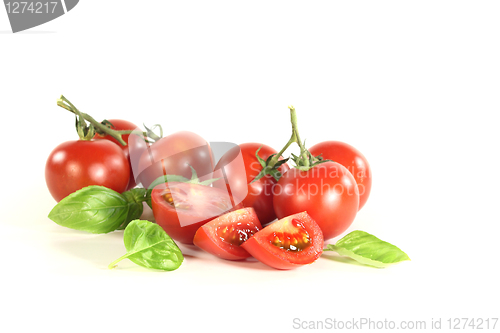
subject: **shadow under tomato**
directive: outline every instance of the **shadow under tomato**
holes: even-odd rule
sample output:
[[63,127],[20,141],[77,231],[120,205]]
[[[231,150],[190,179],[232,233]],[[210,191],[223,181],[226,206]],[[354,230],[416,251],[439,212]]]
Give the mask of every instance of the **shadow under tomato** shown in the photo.
[[181,243],[177,243],[183,254],[185,258],[188,258],[188,260],[198,260],[207,262],[209,261],[213,261],[215,265],[220,265],[220,264],[228,266],[239,267],[246,269],[251,269],[271,271],[279,271],[264,264],[260,262],[256,259],[252,257],[247,258],[243,260],[230,260],[222,259],[216,256],[210,254],[206,252],[194,245],[183,244]]

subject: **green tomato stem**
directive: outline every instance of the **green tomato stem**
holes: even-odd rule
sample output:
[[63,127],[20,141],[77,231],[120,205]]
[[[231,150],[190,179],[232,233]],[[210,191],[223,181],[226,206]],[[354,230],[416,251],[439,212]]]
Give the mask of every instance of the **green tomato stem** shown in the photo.
[[[300,169],[308,170],[310,167],[309,152],[305,147],[302,141],[301,141],[297,123],[298,123],[297,118],[296,110],[293,106],[289,106],[292,128],[292,134],[290,139],[280,152],[279,152],[271,159],[269,164],[267,168],[272,169],[278,161],[280,157],[291,144],[296,143],[300,148],[300,159],[301,163],[296,166]],[[317,161],[317,158],[312,157],[312,161]]]
[[89,115],[85,113],[81,112],[67,99],[63,95],[57,100],[57,105],[75,114],[89,122],[96,128],[100,131],[114,138],[124,146],[128,145],[123,139],[120,133],[117,133],[113,130],[99,122]]
[[[98,133],[101,134],[108,135],[116,139],[121,145],[125,146],[128,144],[123,140],[122,135],[133,134],[140,134],[135,130],[114,130],[107,126],[97,121],[91,116],[78,110],[68,99],[61,95],[57,102],[57,105],[67,110],[80,117],[80,122],[82,118],[89,122],[96,128]],[[151,133],[141,132],[144,137],[149,137],[156,141],[162,138],[155,135],[151,130]]]
[[294,143],[296,143],[296,139],[297,140],[294,132],[293,132],[291,137],[287,144],[281,150],[281,151],[274,155],[272,159],[270,161],[268,165],[269,168],[272,169],[282,155],[289,147],[291,145]]
[[295,108],[293,106],[289,106],[291,118],[292,128],[292,130],[295,135],[296,139],[296,143],[299,145],[300,149],[300,154],[305,167],[309,167],[309,155],[307,150],[304,146],[300,138],[297,122],[297,117]]

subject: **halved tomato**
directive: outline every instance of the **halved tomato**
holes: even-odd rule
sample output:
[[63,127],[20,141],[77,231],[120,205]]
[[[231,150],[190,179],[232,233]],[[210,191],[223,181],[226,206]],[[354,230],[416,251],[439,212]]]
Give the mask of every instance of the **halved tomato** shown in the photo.
[[249,253],[258,260],[267,265],[279,269],[290,269],[313,263],[321,255],[323,248],[323,235],[319,225],[305,212],[294,214],[272,223],[257,233],[252,237],[241,245]]
[[223,259],[232,260],[241,260],[250,257],[249,253],[240,246],[262,228],[255,211],[253,208],[243,208],[220,216],[205,224],[197,230],[193,241],[195,245],[208,252]]
[[165,184],[160,184],[153,189],[151,196],[152,210],[157,223],[161,226],[170,237],[177,241],[188,244],[193,244],[193,239],[196,232],[202,225],[223,214],[234,209],[244,208],[241,204],[233,207],[233,200],[226,191],[220,189],[198,184],[194,184],[178,182],[170,182]]

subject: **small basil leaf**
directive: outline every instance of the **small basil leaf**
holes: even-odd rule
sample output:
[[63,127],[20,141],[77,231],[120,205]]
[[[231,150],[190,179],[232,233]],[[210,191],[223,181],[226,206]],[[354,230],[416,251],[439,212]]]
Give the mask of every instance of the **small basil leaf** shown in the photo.
[[86,231],[92,233],[107,233],[116,230],[126,219],[128,215],[129,207],[128,203],[124,196],[108,188],[100,186],[89,186],[75,192],[63,199],[53,208],[48,217],[56,223],[62,226],[77,230]]
[[124,242],[127,252],[126,254],[111,263],[108,268],[114,268],[119,261],[127,258],[138,265],[143,267],[171,271],[176,269],[183,263],[183,256],[180,250],[173,240],[171,239],[159,225],[148,221],[140,220],[133,220],[126,228],[124,232]]
[[122,230],[132,221],[140,218],[143,212],[143,204],[142,202],[146,200],[146,189],[142,188],[135,188],[125,192],[122,194],[126,199],[129,205],[129,209],[127,217],[125,221],[120,226],[117,230]]
[[132,221],[140,218],[143,212],[144,207],[142,202],[146,201],[146,194],[147,190],[143,188],[135,188],[130,190],[123,193],[122,195],[127,199],[129,207],[129,211],[126,220],[117,230],[122,230]]
[[363,231],[357,230],[350,233],[338,241],[335,245],[329,243],[324,251],[334,251],[342,255],[350,257],[360,263],[380,268],[386,267],[392,264],[398,263],[402,261],[410,260],[407,254],[395,246],[387,242],[383,241],[372,235]]
[[143,188],[134,188],[130,190],[123,193],[121,194],[124,195],[126,197],[127,201],[132,202],[137,202],[137,203],[145,201],[146,192],[147,190]]

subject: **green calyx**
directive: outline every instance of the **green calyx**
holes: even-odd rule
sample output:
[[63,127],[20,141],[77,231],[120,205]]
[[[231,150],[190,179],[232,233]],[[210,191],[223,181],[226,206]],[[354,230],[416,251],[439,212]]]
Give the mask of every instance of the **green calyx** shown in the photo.
[[[292,128],[292,135],[287,143],[279,153],[269,156],[267,160],[263,160],[259,155],[260,147],[256,152],[256,157],[262,167],[261,171],[250,183],[257,181],[266,175],[271,175],[277,182],[282,175],[279,169],[279,167],[285,163],[291,158],[295,165],[296,168],[302,171],[307,171],[319,164],[331,161],[323,159],[321,156],[313,156],[305,147],[305,142],[301,141],[297,123],[297,117],[295,108],[293,106],[289,106]],[[290,158],[283,159],[279,159],[286,150],[294,143],[300,147],[300,155],[291,154]]]
[[279,167],[285,163],[289,160],[289,158],[280,160],[277,159],[281,156],[277,154],[273,154],[268,157],[266,161],[259,156],[259,152],[262,146],[258,148],[255,154],[257,159],[261,165],[262,169],[259,173],[250,183],[250,184],[257,181],[266,175],[271,175],[277,182],[282,175]]

